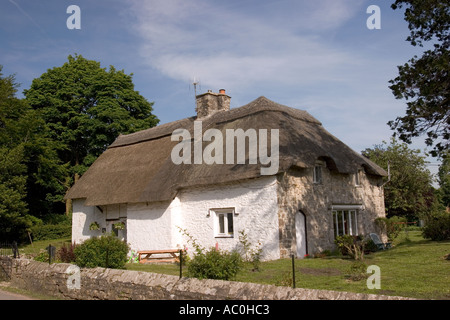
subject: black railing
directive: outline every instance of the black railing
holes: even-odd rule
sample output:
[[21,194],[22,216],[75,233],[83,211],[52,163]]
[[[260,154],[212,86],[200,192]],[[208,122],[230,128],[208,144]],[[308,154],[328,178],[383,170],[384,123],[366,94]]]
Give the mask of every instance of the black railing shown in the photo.
[[13,241],[15,242],[10,243],[4,242],[0,242],[0,256],[9,256],[15,258],[13,259],[20,258],[18,249],[17,242]]

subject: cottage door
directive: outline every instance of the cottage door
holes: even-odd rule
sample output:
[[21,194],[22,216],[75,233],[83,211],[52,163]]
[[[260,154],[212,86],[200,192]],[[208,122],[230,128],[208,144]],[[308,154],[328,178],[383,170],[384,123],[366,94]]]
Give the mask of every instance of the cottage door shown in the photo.
[[307,251],[306,246],[307,248],[306,239],[306,218],[302,211],[298,211],[296,214],[295,218],[296,236],[297,258],[303,258],[307,253]]

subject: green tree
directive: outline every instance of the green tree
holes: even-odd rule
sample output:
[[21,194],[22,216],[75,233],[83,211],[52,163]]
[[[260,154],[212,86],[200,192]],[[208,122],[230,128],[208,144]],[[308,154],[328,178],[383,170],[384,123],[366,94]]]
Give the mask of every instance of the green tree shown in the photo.
[[442,157],[442,162],[439,168],[438,173],[438,179],[440,187],[439,191],[439,195],[441,203],[446,207],[450,207],[450,153],[448,150]]
[[[69,174],[63,184],[68,189],[87,169],[104,150],[121,134],[130,133],[155,126],[160,121],[152,113],[152,103],[149,102],[135,90],[131,75],[127,75],[122,71],[118,71],[111,65],[108,70],[101,67],[99,62],[86,59],[80,55],[73,56],[69,55],[68,60],[63,66],[50,69],[32,82],[30,89],[24,91],[26,99],[33,109],[38,110],[46,124],[52,140],[59,144],[58,155],[62,162],[68,165]],[[66,213],[70,210],[70,203],[67,204]]]
[[412,138],[426,134],[426,144],[433,147],[431,154],[436,157],[449,148],[450,128],[450,110],[449,106],[450,92],[450,57],[449,53],[450,39],[450,7],[447,0],[396,0],[392,6],[394,10],[405,7],[404,17],[411,32],[407,39],[413,46],[423,46],[424,42],[432,44],[433,49],[425,51],[420,58],[415,56],[402,66],[398,66],[399,76],[390,81],[390,88],[397,99],[405,99],[407,103],[406,115],[388,123],[392,130],[396,130],[401,140],[410,144]]
[[33,224],[37,220],[28,214],[29,210],[27,202],[27,166],[29,150],[28,151],[29,142],[32,138],[32,127],[29,121],[29,108],[24,101],[16,98],[17,86],[15,82],[14,76],[3,77],[2,71],[2,67],[0,64],[0,239],[15,240],[22,240]]
[[391,179],[384,187],[385,203],[386,212],[388,217],[396,216],[405,217],[409,220],[416,220],[426,215],[434,209],[436,201],[432,184],[432,175],[426,167],[426,160],[419,150],[411,150],[406,143],[398,143],[393,137],[390,144],[384,143],[362,151],[363,155],[387,170],[389,162]]
[[20,240],[32,226],[32,219],[28,214],[27,204],[25,200],[26,194],[26,168],[23,164],[23,148],[20,146],[10,149],[2,146],[0,149],[0,240]]
[[57,155],[58,145],[49,136],[45,123],[38,110],[34,110],[27,104],[25,100],[16,98],[17,89],[18,85],[15,82],[14,76],[2,77],[0,93],[0,145],[9,150],[16,147],[21,149],[20,158],[16,159],[17,166],[23,165],[25,170],[23,173],[26,178],[26,190],[24,199],[31,215],[41,217],[49,213],[57,213],[64,209],[63,198],[65,190],[61,183],[65,179],[67,168],[60,163]]

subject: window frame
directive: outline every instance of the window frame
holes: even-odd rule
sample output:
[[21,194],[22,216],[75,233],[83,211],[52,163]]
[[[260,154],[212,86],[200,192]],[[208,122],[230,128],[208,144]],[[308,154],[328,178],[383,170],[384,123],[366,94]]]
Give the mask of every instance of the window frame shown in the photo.
[[346,235],[350,235],[357,236],[359,233],[359,229],[358,220],[359,210],[355,209],[349,209],[338,209],[332,210],[333,225],[335,238],[339,236]]
[[214,209],[210,209],[210,212],[213,212],[214,222],[214,238],[234,238],[235,230],[235,226],[234,228],[235,222],[234,218],[235,216],[235,208],[218,208]]
[[358,169],[354,175],[354,183],[356,187],[358,187],[362,185],[361,183],[362,173],[364,172],[363,169]]
[[326,166],[324,161],[316,161],[316,162],[313,169],[313,183],[319,185],[323,183],[323,168]]

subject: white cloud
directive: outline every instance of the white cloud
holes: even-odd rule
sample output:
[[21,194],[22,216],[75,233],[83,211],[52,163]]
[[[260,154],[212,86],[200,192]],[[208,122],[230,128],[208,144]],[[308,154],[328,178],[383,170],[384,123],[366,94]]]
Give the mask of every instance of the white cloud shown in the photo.
[[159,71],[163,76],[186,83],[195,76],[204,89],[226,88],[233,98],[231,106],[240,106],[261,95],[283,104],[306,110],[323,122],[324,127],[358,151],[389,138],[391,132],[386,122],[403,113],[403,103],[395,100],[388,87],[388,80],[395,76],[398,61],[405,47],[403,30],[386,29],[371,31],[366,28],[366,8],[370,3],[366,0],[299,0],[261,1],[251,0],[229,1],[195,0],[188,2],[179,0],[155,1],[144,1],[130,0],[135,17],[134,28],[142,40],[140,53],[146,64]]
[[[225,7],[218,4],[214,6],[211,1],[187,1],[159,1],[133,2],[132,6],[137,18],[134,26],[143,39],[141,53],[146,63],[170,78],[185,81],[195,76],[206,85],[246,88],[250,84],[267,83],[276,83],[280,85],[300,85],[323,81],[342,81],[345,68],[359,62],[353,54],[320,42],[320,35],[311,36],[311,29],[320,32],[332,29],[348,20],[354,13],[356,4],[349,5],[348,1],[322,0],[311,5],[309,1],[279,1],[272,3],[250,1],[228,2]],[[263,10],[264,14],[258,14],[259,10]]]

